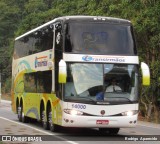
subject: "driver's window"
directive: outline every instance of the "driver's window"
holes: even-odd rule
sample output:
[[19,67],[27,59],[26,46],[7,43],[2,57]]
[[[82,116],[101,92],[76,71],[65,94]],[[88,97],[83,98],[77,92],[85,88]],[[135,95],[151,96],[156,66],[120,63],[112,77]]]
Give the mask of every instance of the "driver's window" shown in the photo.
[[106,88],[106,92],[115,92],[122,91],[122,88],[121,88],[119,83],[116,77],[112,77],[109,81],[109,84]]

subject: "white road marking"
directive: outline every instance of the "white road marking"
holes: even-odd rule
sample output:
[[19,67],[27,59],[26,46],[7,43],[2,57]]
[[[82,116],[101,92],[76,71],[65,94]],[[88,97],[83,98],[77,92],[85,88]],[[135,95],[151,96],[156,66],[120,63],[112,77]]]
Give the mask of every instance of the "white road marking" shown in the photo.
[[3,117],[0,117],[1,119],[6,120],[13,123],[23,126],[27,127],[40,132],[48,135],[52,135],[57,138],[63,141],[65,141],[72,144],[79,144],[73,141],[69,141],[69,140],[58,136],[53,133],[50,133],[36,128],[29,126],[25,124],[14,121],[11,120]]

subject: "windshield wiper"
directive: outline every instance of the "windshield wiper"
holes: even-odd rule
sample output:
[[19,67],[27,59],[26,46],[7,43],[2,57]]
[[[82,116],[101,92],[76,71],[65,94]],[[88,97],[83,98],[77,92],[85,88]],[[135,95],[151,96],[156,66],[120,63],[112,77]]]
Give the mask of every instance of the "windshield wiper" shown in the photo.
[[78,99],[78,103],[80,99],[81,99],[92,100],[88,102],[94,102],[95,105],[96,103],[96,101],[89,97],[82,97],[78,95],[75,96],[77,97],[66,97],[67,99],[77,101]]
[[79,97],[78,98],[88,99],[96,103],[96,101],[89,97],[82,97],[78,95]]
[[133,101],[132,101],[128,98],[124,97],[121,97],[119,98],[123,98],[127,100],[131,103],[133,103]]
[[106,97],[106,99],[109,98],[116,98],[125,99],[129,102],[132,103],[134,102],[129,99],[130,98],[123,97]]

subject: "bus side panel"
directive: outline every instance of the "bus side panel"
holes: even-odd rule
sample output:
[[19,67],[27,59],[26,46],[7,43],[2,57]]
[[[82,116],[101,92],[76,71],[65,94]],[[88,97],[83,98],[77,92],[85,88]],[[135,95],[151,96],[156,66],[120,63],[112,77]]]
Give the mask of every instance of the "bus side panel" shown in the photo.
[[39,94],[35,93],[24,93],[23,98],[24,96],[24,103],[25,105],[24,114],[29,117],[34,118],[38,120],[40,119],[39,110],[40,96]]
[[23,79],[24,71],[20,72],[19,75],[14,79],[13,77],[14,81],[14,82],[12,86],[13,90],[12,88],[12,96],[11,94],[12,98],[12,108],[13,112],[17,113],[15,112],[17,112],[17,108],[16,105],[17,107],[20,103],[21,96],[24,91],[24,80]]
[[58,99],[54,93],[51,99],[52,102],[51,103],[52,107],[51,105],[52,109],[52,121],[53,123],[58,125],[62,125],[62,102],[59,98]]
[[16,113],[16,101],[18,97],[18,93],[22,93],[20,95],[24,94],[22,95],[25,97],[26,95],[24,89],[24,76],[26,73],[30,73],[34,72],[43,71],[49,70],[48,63],[46,63],[52,59],[51,52],[53,51],[49,50],[46,50],[48,51],[41,52],[37,54],[35,54],[28,56],[22,58],[16,59],[13,58],[12,63],[12,87],[11,91],[12,107],[12,111]]

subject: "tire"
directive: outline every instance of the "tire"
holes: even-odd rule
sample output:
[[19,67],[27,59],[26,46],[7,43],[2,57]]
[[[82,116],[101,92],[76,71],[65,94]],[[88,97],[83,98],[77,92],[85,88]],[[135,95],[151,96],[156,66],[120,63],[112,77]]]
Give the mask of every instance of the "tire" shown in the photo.
[[28,123],[29,121],[29,119],[26,115],[25,117],[23,110],[22,113],[22,122],[24,123]]
[[23,105],[22,107],[23,103],[21,106],[18,106],[18,118],[20,122],[27,123],[28,121],[28,117],[25,116],[23,110]]
[[45,111],[44,109],[41,113],[41,117],[42,125],[43,129],[48,130],[49,128],[49,126],[46,115]]
[[17,109],[17,113],[18,119],[21,123],[22,121],[22,110],[21,106],[18,106]]
[[50,108],[48,115],[49,127],[49,128],[51,132],[58,132],[60,130],[60,126],[57,125],[53,123],[52,118],[52,112]]
[[121,128],[99,128],[99,131],[104,132],[106,132],[110,134],[111,135],[117,135],[120,129]]

